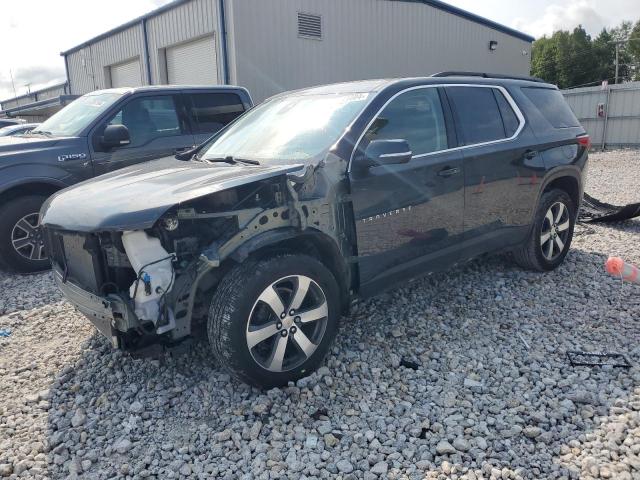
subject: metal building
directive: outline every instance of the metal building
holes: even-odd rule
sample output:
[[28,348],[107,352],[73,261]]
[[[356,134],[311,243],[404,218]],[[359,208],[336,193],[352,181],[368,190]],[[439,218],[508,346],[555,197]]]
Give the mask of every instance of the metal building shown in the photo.
[[470,70],[525,75],[529,74],[532,37],[436,0],[178,0],[62,53],[65,59],[71,94],[82,94],[101,88],[150,84],[201,84],[230,83],[247,87],[257,102],[278,92],[325,83],[368,78],[411,76],[422,76],[445,70]]
[[56,112],[76,98],[75,96],[69,94],[67,82],[45,88],[33,91],[27,94],[0,101],[0,117],[19,117],[31,122],[39,122],[44,120]]

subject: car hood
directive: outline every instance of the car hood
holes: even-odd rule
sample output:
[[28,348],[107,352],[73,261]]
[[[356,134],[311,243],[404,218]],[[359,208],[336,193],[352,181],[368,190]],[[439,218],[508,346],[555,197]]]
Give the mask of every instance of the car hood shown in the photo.
[[8,152],[15,152],[25,150],[38,150],[36,149],[51,147],[60,141],[60,138],[49,138],[42,136],[37,136],[6,136],[0,137],[0,154]]
[[242,164],[233,165],[222,163],[211,164],[194,161],[180,161],[168,156],[162,159],[133,166],[81,183],[57,193],[47,200],[41,210],[43,224],[50,227],[74,231],[132,230],[150,228],[169,208],[187,201],[244,184],[300,170],[304,165],[251,166]]

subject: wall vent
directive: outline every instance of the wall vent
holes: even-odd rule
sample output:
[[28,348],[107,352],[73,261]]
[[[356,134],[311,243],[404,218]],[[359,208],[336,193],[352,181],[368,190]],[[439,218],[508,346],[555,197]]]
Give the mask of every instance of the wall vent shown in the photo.
[[322,39],[322,18],[320,15],[298,12],[298,36],[306,38],[317,39]]

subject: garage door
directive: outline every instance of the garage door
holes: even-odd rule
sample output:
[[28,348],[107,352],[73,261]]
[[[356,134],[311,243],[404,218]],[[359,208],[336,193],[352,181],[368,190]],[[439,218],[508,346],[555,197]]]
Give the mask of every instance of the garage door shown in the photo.
[[132,61],[116,65],[110,66],[111,74],[111,83],[112,87],[130,87],[141,86],[142,84],[140,61],[137,59]]
[[217,72],[217,60],[216,55],[215,40],[213,35],[199,40],[167,48],[166,53],[168,84],[175,84],[200,85],[213,85],[218,83]]

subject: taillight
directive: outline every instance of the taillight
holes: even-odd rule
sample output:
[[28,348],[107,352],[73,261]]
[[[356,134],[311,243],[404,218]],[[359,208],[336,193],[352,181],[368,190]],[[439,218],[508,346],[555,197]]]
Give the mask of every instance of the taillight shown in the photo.
[[578,143],[586,149],[588,150],[591,146],[591,143],[590,136],[586,134],[577,137]]

